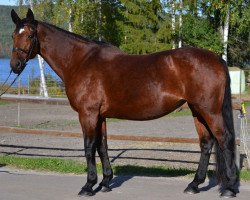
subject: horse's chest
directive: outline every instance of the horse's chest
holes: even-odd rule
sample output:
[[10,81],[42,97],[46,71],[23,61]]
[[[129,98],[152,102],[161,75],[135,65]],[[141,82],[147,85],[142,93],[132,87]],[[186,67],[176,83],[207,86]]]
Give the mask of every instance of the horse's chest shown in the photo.
[[95,107],[96,105],[101,103],[102,96],[102,90],[98,87],[94,85],[91,86],[91,84],[77,84],[75,85],[71,85],[65,86],[67,96],[69,100],[71,106],[74,110],[78,111],[78,110],[87,106],[88,107]]

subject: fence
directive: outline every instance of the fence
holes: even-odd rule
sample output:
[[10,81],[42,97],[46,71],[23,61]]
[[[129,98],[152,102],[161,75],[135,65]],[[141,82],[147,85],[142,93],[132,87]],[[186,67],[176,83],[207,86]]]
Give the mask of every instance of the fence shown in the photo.
[[[18,78],[18,80],[14,83],[12,87],[9,88],[7,92],[8,94],[23,95],[38,96],[41,94],[40,91],[40,80],[39,78],[31,79],[29,74],[28,76],[23,76]],[[50,75],[47,75],[46,78],[46,83],[48,92],[50,97],[66,97],[64,84],[63,83],[62,81],[55,79]],[[9,83],[2,87],[1,86],[1,91],[3,91],[8,88],[10,83]],[[1,85],[5,82],[1,81],[0,84]]]
[[[9,94],[33,95],[40,95],[40,73],[38,59],[31,59],[27,64],[24,71],[21,74],[18,79],[13,85],[7,92]],[[50,97],[65,97],[64,83],[62,81],[49,66],[45,61],[44,66],[44,70],[47,88]],[[10,67],[10,59],[5,58],[7,59],[0,59],[0,85],[2,85],[6,80],[9,75]],[[5,87],[0,87],[0,91],[4,91],[11,83],[13,79],[14,80],[16,76],[13,72],[7,82]]]
[[[67,100],[63,98],[54,98],[50,99],[37,97],[21,96],[5,95],[0,102],[0,114],[1,118],[0,123],[0,128],[4,127],[3,131],[33,134],[44,134],[57,136],[76,137],[81,137],[81,130],[77,113],[71,109]],[[123,130],[125,132],[112,134],[109,130],[109,139],[122,140],[144,141],[165,142],[190,143],[198,143],[197,135],[193,124],[193,120],[190,114],[190,120],[186,118],[187,122],[183,122],[181,118],[181,123],[177,124],[178,129],[173,128],[173,121],[179,120],[175,118],[172,122],[170,118],[166,119],[163,119],[166,126],[158,128],[158,123],[146,122],[157,128],[148,130],[145,124],[134,124],[135,129]],[[238,104],[235,104],[234,117],[236,133],[236,145],[237,149],[236,153],[238,166],[240,166],[241,157],[240,152],[241,144],[245,151],[250,139],[248,134],[246,134],[249,128],[246,123],[243,128],[242,122],[246,121],[242,113]],[[139,127],[143,135],[133,132]],[[168,120],[170,120],[170,124],[166,124]],[[162,133],[157,129],[163,129]],[[248,151],[244,153],[248,156]],[[182,129],[185,124],[185,130]],[[12,127],[14,128],[7,128]]]

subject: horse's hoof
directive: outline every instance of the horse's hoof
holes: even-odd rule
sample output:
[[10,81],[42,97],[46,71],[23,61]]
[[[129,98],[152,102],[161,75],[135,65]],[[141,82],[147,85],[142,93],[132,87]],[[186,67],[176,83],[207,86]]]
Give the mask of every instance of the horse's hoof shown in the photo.
[[184,193],[189,194],[195,194],[199,193],[198,187],[194,187],[188,186],[184,191]]
[[221,194],[220,197],[225,198],[232,198],[236,197],[236,194],[233,190],[228,189],[224,190]]
[[109,187],[103,186],[102,187],[101,191],[104,192],[109,192],[113,190]]
[[94,194],[94,193],[93,189],[89,188],[84,188],[84,186],[78,194],[78,196],[93,196]]

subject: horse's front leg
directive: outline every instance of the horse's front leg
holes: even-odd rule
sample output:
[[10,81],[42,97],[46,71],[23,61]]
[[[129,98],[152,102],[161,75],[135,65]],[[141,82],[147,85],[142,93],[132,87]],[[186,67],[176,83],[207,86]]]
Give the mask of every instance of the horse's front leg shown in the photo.
[[97,133],[98,115],[99,114],[96,114],[85,112],[79,112],[79,120],[82,127],[82,129],[84,137],[85,157],[86,157],[88,171],[87,174],[87,182],[82,188],[78,195],[83,196],[93,196],[94,192],[92,188],[97,182],[96,159],[95,161],[95,157],[96,151]]
[[103,192],[107,192],[111,191],[111,189],[109,185],[113,177],[113,172],[110,164],[107,150],[108,150],[107,140],[106,123],[106,119],[100,119],[98,123],[98,135],[97,150],[100,157],[102,163],[103,173],[103,179],[101,183],[100,182],[100,186],[102,186],[102,190]]

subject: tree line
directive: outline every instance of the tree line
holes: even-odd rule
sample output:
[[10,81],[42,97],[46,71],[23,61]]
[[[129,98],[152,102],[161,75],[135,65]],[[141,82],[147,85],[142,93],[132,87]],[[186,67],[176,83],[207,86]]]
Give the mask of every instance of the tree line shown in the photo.
[[7,57],[10,55],[12,47],[12,43],[11,34],[14,28],[14,26],[10,18],[10,13],[12,8],[16,9],[17,7],[4,6],[0,6],[0,58],[3,57]]
[[24,15],[27,9],[27,5],[32,5],[36,16],[39,19],[56,25],[60,27],[95,40],[102,40],[117,46],[126,52],[133,54],[142,54],[175,48],[188,46],[205,48],[223,56],[230,66],[236,66],[245,67],[249,66],[250,54],[250,4],[249,0],[28,0],[18,0],[19,12]]

